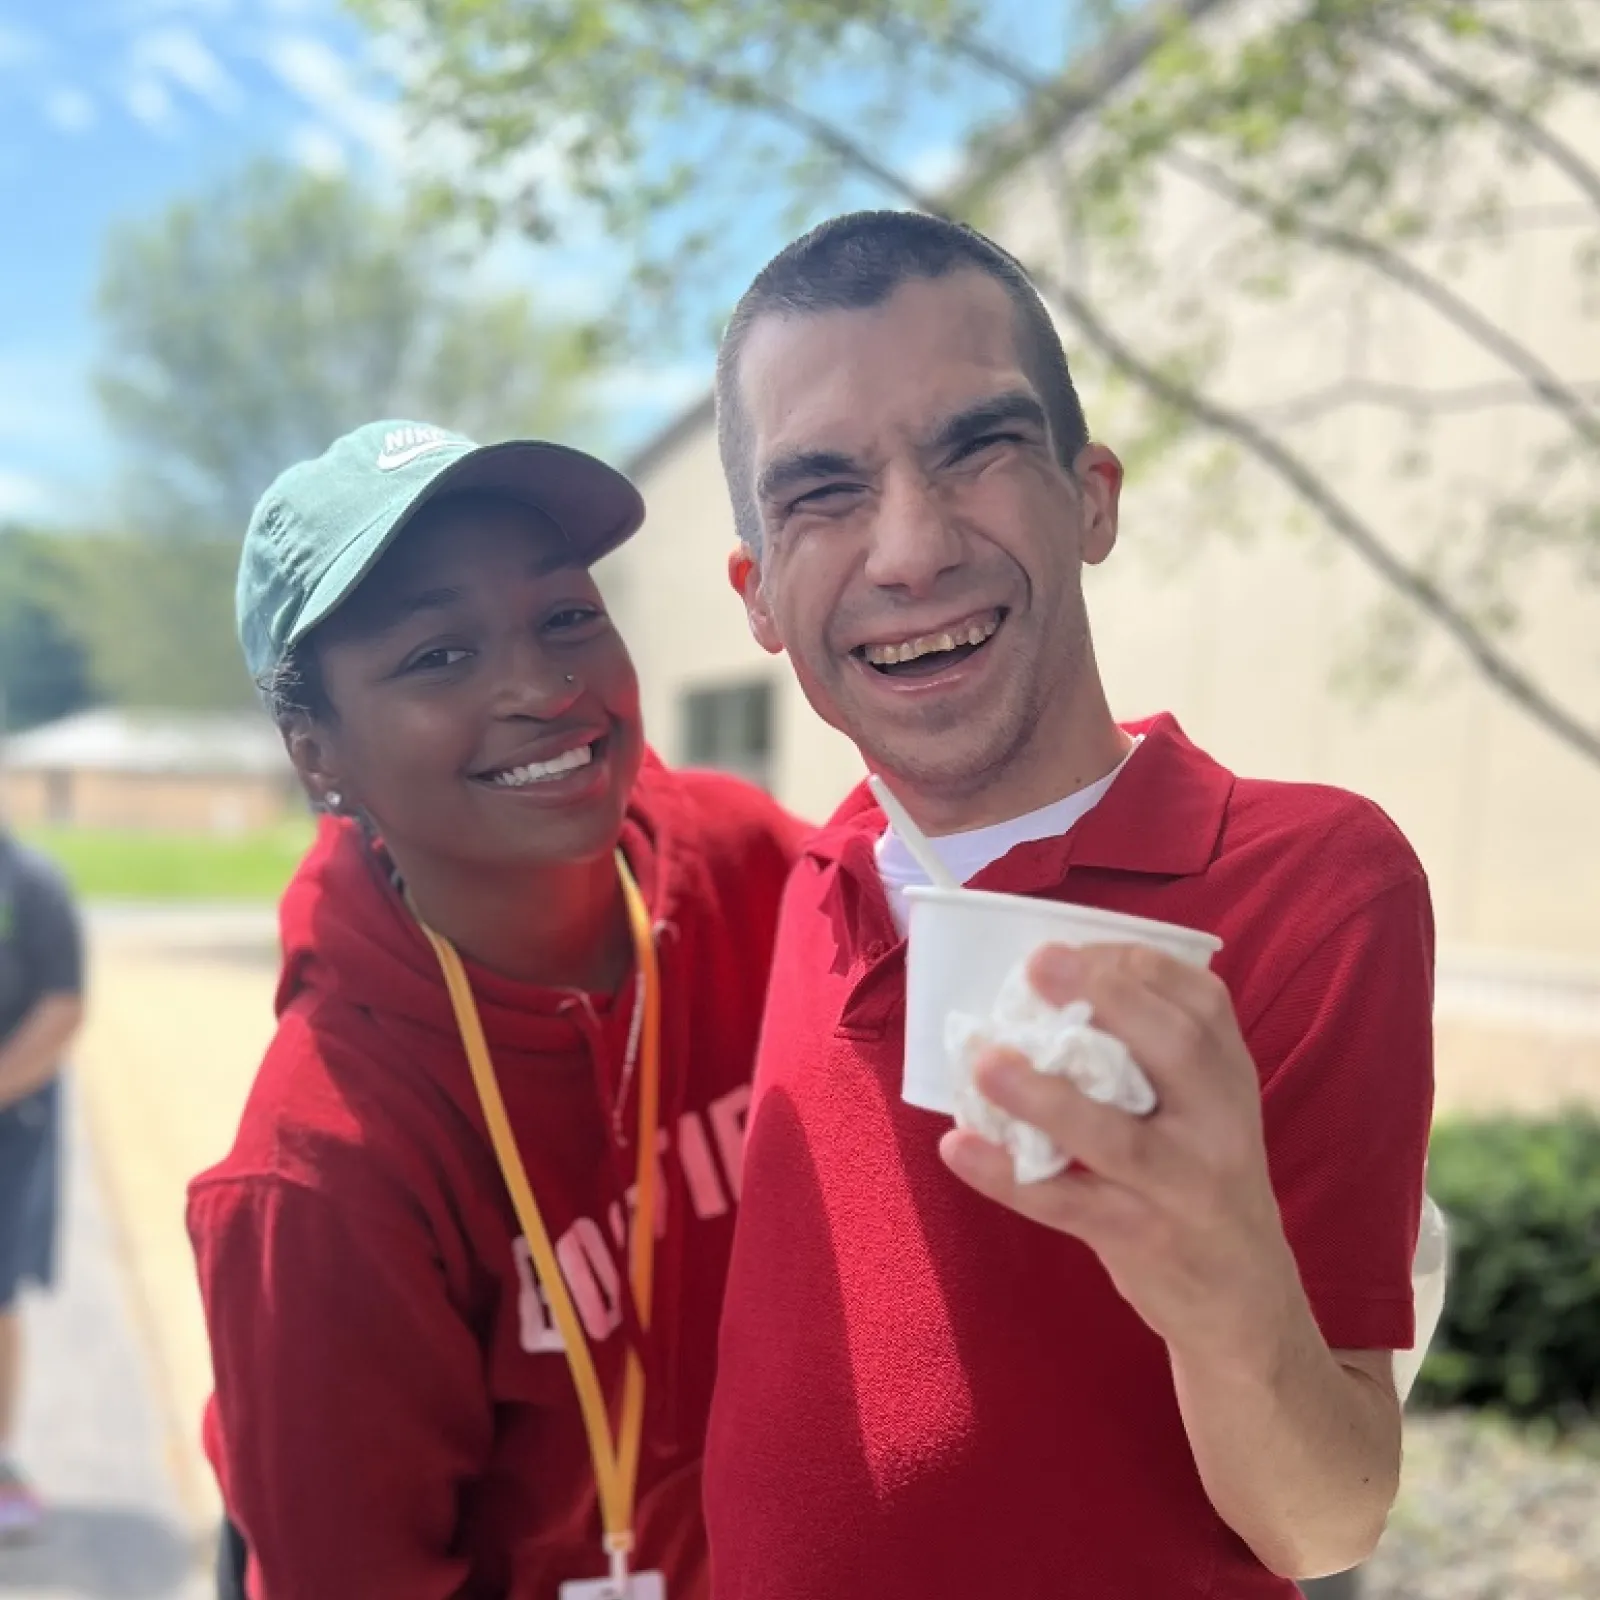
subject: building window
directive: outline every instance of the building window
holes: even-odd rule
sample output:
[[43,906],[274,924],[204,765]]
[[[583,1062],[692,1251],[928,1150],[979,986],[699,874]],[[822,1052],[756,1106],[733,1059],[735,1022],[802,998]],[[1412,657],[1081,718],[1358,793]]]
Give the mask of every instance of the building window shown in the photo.
[[772,682],[764,678],[686,691],[682,698],[683,751],[686,765],[729,771],[765,788],[770,788],[774,753]]

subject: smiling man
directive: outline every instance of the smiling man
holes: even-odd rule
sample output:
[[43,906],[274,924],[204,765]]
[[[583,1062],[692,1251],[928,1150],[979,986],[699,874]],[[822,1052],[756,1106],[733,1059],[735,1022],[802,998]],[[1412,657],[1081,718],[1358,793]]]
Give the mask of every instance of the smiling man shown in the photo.
[[787,653],[808,699],[892,784],[959,880],[1191,925],[1226,941],[1210,974],[1137,950],[1048,951],[1034,961],[1034,983],[1052,998],[1085,997],[1156,1084],[1159,1110],[1138,1121],[1000,1057],[983,1066],[984,1092],[1080,1153],[1083,1164],[1048,1182],[1018,1187],[1004,1154],[899,1098],[904,1021],[904,888],[923,879],[865,790],[854,794],[806,852],[786,893],[756,1084],[705,1479],[718,1600],[1002,1594],[1068,1600],[1264,1600],[1365,1559],[1383,1526],[1397,1483],[1400,1421],[1391,1360],[1414,1336],[1410,1281],[1431,1099],[1431,920],[1425,880],[1412,851],[1376,807],[1338,790],[1238,779],[1190,743],[1169,716],[1127,728],[1113,721],[1095,663],[1081,575],[1116,545],[1122,469],[1111,450],[1090,441],[1057,334],[1018,264],[980,236],[928,217],[875,212],[836,219],[782,252],[757,278],[732,318],[718,363],[718,430],[741,542],[730,569],[760,644]]

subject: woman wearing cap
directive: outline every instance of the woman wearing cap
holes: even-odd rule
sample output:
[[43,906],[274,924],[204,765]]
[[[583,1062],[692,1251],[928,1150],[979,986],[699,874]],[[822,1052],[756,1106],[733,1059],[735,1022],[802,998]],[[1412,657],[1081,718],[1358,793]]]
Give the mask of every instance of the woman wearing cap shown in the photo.
[[644,510],[631,484],[596,460],[555,446],[521,442],[483,448],[435,428],[390,422],[361,429],[281,477],[259,505],[245,541],[238,595],[249,668],[269,690],[296,770],[329,819],[283,903],[278,1025],[228,1158],[192,1185],[189,1212],[216,1371],[205,1435],[256,1600],[421,1600],[492,1597],[705,1596],[708,1586],[698,1478],[754,1049],[780,891],[800,826],[757,791],[724,776],[670,773],[644,749],[635,674],[587,569],[637,529]]

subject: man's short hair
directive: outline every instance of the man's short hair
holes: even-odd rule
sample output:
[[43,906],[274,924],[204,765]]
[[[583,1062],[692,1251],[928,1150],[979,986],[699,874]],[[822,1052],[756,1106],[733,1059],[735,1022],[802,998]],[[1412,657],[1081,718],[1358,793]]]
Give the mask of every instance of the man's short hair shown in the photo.
[[800,316],[880,306],[909,280],[936,280],[962,270],[978,270],[999,283],[1013,303],[1018,354],[1044,405],[1057,458],[1069,469],[1088,440],[1086,423],[1058,333],[1038,293],[1019,261],[980,233],[946,219],[917,212],[882,210],[850,213],[828,220],[786,247],[761,270],[735,308],[719,347],[715,385],[718,444],[740,540],[759,555],[761,547],[760,511],[755,497],[750,429],[739,388],[739,362],[752,327],[765,315]]

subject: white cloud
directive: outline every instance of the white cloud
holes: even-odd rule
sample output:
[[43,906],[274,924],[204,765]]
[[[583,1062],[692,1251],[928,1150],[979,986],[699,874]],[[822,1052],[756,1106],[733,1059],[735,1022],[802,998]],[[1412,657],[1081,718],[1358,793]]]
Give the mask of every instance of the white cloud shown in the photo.
[[198,34],[188,27],[168,25],[145,32],[134,41],[131,58],[136,81],[150,81],[170,89],[181,89],[218,112],[232,111],[240,104],[241,96],[237,83]]
[[268,42],[263,53],[268,68],[330,129],[339,132],[391,168],[401,165],[408,141],[401,113],[395,102],[366,88],[349,62],[317,36],[302,32],[280,34]]
[[161,82],[153,78],[140,78],[131,83],[126,90],[125,101],[130,114],[139,122],[149,128],[159,130],[169,127],[174,119],[174,108],[171,95]]
[[542,313],[558,320],[580,321],[603,314],[625,282],[626,267],[608,238],[582,217],[563,230],[558,244],[538,244],[509,226],[484,237],[473,224],[462,224],[454,239],[470,266],[467,281],[472,288],[490,294],[514,291],[526,293]]
[[64,87],[49,92],[44,103],[44,114],[48,122],[60,132],[71,135],[83,134],[93,128],[98,120],[98,110],[93,98],[80,90]]
[[19,518],[47,515],[53,509],[56,498],[47,484],[28,473],[0,466],[0,518],[15,517]]
[[81,437],[92,418],[93,406],[84,375],[93,348],[84,329],[78,338],[60,336],[52,329],[52,336],[30,345],[24,344],[19,327],[18,336],[7,340],[0,352],[0,457],[15,457],[19,451],[31,458],[47,453],[64,440]]
[[619,286],[619,273],[586,268],[578,262],[545,251],[539,256],[537,266],[516,279],[517,286],[527,290],[541,311],[554,317],[579,321],[600,315],[612,300]]
[[619,409],[647,409],[676,410],[699,398],[709,389],[712,373],[708,363],[682,362],[662,365],[625,364],[606,371],[597,382],[598,398],[607,405]]
[[507,200],[537,188],[550,208],[567,206],[571,196],[564,182],[568,148],[580,131],[577,124],[555,130],[542,142],[485,166],[477,140],[460,128],[437,124],[417,138],[408,127],[400,101],[404,88],[426,69],[427,53],[397,35],[380,36],[356,60],[342,55],[315,33],[297,29],[280,31],[268,39],[259,53],[270,71],[314,114],[319,125],[341,137],[350,155],[359,150],[375,162],[381,175],[401,185],[413,180],[468,178],[492,198]]
[[939,144],[928,147],[911,158],[906,169],[909,180],[921,193],[935,195],[956,181],[966,164],[967,152],[959,145]]
[[348,165],[346,148],[337,135],[325,127],[315,124],[304,124],[294,130],[289,139],[288,152],[292,160],[309,171],[325,176],[335,176],[347,171]]

